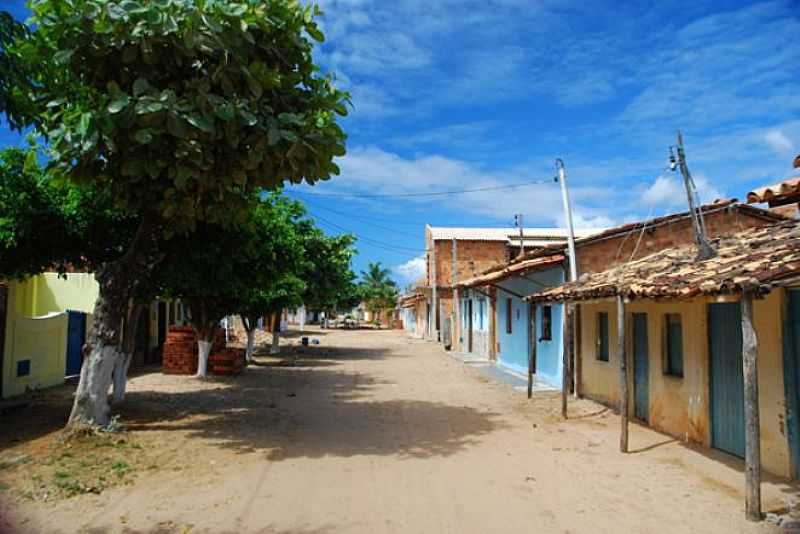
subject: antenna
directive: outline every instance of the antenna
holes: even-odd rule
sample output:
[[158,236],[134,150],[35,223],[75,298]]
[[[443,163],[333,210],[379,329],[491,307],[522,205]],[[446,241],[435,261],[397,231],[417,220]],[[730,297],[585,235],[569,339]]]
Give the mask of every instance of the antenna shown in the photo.
[[670,168],[673,172],[677,169],[680,171],[683,177],[695,238],[698,248],[697,260],[705,260],[715,256],[716,252],[711,245],[707,237],[707,231],[702,211],[699,205],[699,201],[695,183],[691,175],[687,164],[681,131],[677,131],[677,145],[669,148],[670,158]]

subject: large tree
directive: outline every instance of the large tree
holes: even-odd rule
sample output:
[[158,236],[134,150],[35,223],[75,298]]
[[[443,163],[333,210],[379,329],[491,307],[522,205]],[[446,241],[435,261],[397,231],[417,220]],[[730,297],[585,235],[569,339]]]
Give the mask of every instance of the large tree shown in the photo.
[[[346,94],[334,88],[330,77],[320,75],[312,57],[313,41],[323,39],[314,19],[317,9],[292,0],[253,2],[245,0],[33,0],[33,30],[14,45],[34,78],[37,130],[48,143],[51,166],[74,183],[103,191],[112,205],[137,222],[133,239],[119,257],[101,264],[95,272],[101,288],[90,339],[91,353],[84,364],[70,417],[71,425],[105,425],[109,419],[107,396],[113,370],[124,357],[120,332],[130,300],[156,271],[167,252],[162,247],[165,238],[189,234],[206,224],[234,227],[242,223],[255,192],[280,186],[285,181],[314,183],[339,172],[332,158],[344,154],[344,135],[335,118],[345,114]],[[196,247],[205,247],[203,240],[196,239]]]

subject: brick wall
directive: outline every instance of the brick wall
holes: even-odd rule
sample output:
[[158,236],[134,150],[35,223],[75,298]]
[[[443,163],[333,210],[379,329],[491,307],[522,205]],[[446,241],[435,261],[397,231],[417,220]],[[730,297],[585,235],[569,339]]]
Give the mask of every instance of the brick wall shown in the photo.
[[[602,271],[630,260],[640,258],[664,249],[694,243],[694,234],[690,218],[685,218],[650,229],[646,229],[643,234],[638,230],[632,233],[582,245],[578,245],[577,250],[579,274]],[[772,224],[776,222],[735,209],[718,211],[704,216],[709,236],[714,237],[740,231],[747,228]]]
[[[456,265],[459,281],[475,276],[492,267],[508,261],[508,247],[506,242],[478,241],[463,241],[459,240],[456,247],[457,257]],[[436,280],[438,286],[449,286],[452,282],[452,241],[443,240],[436,242]],[[432,285],[432,256],[429,252],[428,263],[428,285]]]

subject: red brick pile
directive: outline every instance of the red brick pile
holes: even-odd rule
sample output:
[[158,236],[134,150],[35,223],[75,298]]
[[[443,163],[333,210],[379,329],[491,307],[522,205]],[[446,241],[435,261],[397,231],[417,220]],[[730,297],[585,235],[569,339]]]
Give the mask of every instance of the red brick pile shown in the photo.
[[[186,326],[174,326],[170,329],[163,347],[162,360],[162,373],[169,374],[191,375],[197,373],[198,365],[198,350],[196,336],[192,327]],[[213,341],[209,361],[209,371],[215,374],[235,374],[228,372],[215,373],[212,361],[213,356],[227,352],[224,330],[218,330]],[[244,357],[242,353],[242,363],[237,372],[244,366]],[[219,369],[224,370],[224,365]]]
[[209,372],[216,375],[235,375],[240,373],[243,369],[245,365],[245,350],[238,348],[227,348],[219,352],[212,353],[209,357]]

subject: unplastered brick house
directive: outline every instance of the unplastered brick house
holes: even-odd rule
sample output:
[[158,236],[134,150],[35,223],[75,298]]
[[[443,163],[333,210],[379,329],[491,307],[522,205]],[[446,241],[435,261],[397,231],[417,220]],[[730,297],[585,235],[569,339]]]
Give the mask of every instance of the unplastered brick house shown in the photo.
[[[424,285],[417,288],[422,297],[416,303],[416,317],[424,317],[422,324],[424,331],[417,334],[427,338],[441,341],[447,347],[459,347],[461,334],[458,323],[455,319],[454,290],[460,280],[471,278],[491,268],[508,262],[519,255],[523,247],[527,250],[548,245],[563,244],[567,238],[567,230],[562,228],[528,228],[523,230],[522,239],[518,228],[487,228],[435,227],[427,226],[425,230],[426,256],[426,276]],[[476,292],[467,301],[476,317],[474,323],[481,328],[476,330],[475,351],[489,357],[492,349],[489,337],[492,303],[492,295]],[[598,232],[591,229],[575,230],[578,237],[586,236]],[[481,331],[487,334],[481,337]]]

